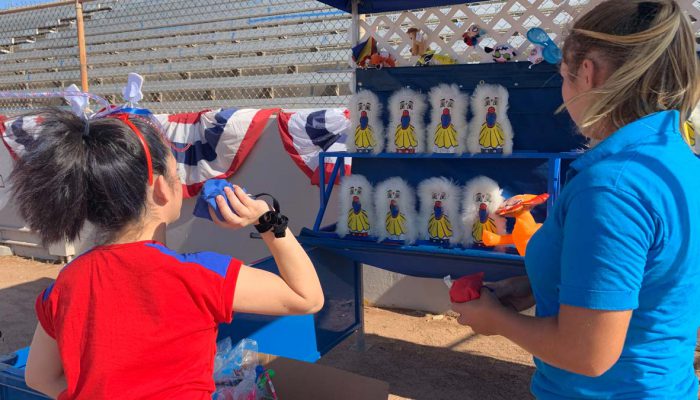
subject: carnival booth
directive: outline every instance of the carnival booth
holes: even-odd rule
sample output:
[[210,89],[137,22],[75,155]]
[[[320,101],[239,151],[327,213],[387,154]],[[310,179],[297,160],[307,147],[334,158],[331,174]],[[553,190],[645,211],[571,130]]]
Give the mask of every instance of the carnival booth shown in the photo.
[[[316,267],[326,296],[325,306],[316,316],[288,317],[267,317],[237,314],[232,324],[220,326],[220,339],[228,337],[234,342],[247,337],[257,340],[262,352],[313,362],[358,330],[362,340],[362,268],[364,264],[411,276],[444,279],[483,273],[483,280],[497,280],[525,274],[523,253],[528,236],[545,220],[565,181],[568,167],[586,145],[565,110],[560,113],[562,80],[557,65],[562,55],[558,47],[565,25],[597,2],[539,0],[534,2],[502,1],[492,2],[407,0],[403,1],[325,0],[325,3],[352,14],[352,64],[354,69],[354,94],[348,107],[350,124],[344,141],[348,151],[335,151],[338,138],[320,137],[317,144],[326,150],[318,156],[320,192],[316,222],[299,235]],[[22,381],[22,354],[6,367],[0,362],[0,388]],[[277,272],[274,260],[266,258],[253,266]],[[337,215],[337,223],[326,227],[321,223],[327,214]],[[328,207],[332,192],[336,191],[339,207]]]
[[[335,169],[321,178],[320,205],[315,225],[303,231],[300,240],[322,258],[315,261],[322,270],[327,262],[337,274],[352,270],[354,281],[356,325],[346,330],[362,329],[362,264],[411,276],[430,278],[457,278],[482,272],[484,280],[497,280],[524,274],[524,246],[517,238],[525,226],[543,222],[556,199],[570,163],[586,145],[566,112],[560,112],[562,80],[557,67],[561,54],[557,45],[566,23],[588,7],[542,1],[526,8],[515,2],[485,3],[445,1],[339,1],[323,1],[353,14],[353,61],[356,67],[354,96],[349,106],[351,125],[347,140],[348,152],[323,152],[319,163],[335,162]],[[331,192],[339,190],[340,210],[327,207]],[[339,216],[336,226],[322,226],[323,217],[330,212]],[[507,212],[515,205],[533,211],[526,216]],[[343,166],[352,159],[352,175],[346,176]],[[336,317],[331,308],[319,320]],[[506,199],[523,194],[534,195],[524,198]],[[402,11],[425,7],[419,12]]]

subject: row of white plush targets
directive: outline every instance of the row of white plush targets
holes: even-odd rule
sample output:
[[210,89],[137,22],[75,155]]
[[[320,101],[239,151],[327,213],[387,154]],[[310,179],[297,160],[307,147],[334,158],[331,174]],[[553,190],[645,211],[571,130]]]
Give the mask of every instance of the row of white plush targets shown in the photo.
[[428,178],[419,184],[417,190],[419,209],[416,208],[416,192],[406,181],[399,177],[390,178],[373,187],[365,177],[360,175],[351,175],[343,178],[340,189],[340,213],[337,225],[338,236],[350,238],[375,238],[379,241],[390,240],[412,244],[419,240],[428,241],[437,245],[450,246],[461,244],[467,246],[482,245],[482,236],[484,229],[499,235],[505,234],[505,220],[494,213],[504,201],[501,189],[495,181],[485,176],[480,176],[471,180],[462,188],[445,177]]
[[[511,154],[513,149],[513,131],[507,116],[508,102],[508,90],[503,86],[483,83],[478,85],[470,99],[457,85],[441,84],[431,89],[428,94],[430,106],[430,125],[425,127],[424,118],[427,107],[425,97],[422,93],[406,88],[393,93],[388,102],[389,122],[387,128],[382,125],[382,116],[383,108],[376,94],[367,90],[361,90],[353,96],[349,107],[351,120],[350,136],[347,142],[348,151],[353,152],[378,154],[383,151],[394,153],[494,153]],[[468,124],[467,117],[470,103],[473,117]]]

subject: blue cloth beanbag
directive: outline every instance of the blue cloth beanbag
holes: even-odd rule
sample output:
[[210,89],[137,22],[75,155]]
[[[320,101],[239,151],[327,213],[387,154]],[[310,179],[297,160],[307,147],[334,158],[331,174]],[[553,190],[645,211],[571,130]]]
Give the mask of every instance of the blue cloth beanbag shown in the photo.
[[[212,221],[209,211],[209,205],[213,208],[218,218],[223,221],[224,220],[219,210],[215,198],[219,195],[223,195],[225,199],[226,197],[224,190],[227,186],[233,190],[234,185],[223,179],[211,179],[205,182],[196,203],[193,213],[194,216],[207,219]],[[227,203],[230,205],[227,198]]]

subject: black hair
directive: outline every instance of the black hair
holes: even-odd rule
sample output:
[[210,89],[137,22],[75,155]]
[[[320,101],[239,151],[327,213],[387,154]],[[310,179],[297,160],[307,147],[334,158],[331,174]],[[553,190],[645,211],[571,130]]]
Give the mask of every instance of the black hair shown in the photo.
[[[26,148],[17,161],[10,177],[14,199],[29,228],[38,233],[45,244],[66,240],[72,241],[78,237],[86,221],[93,223],[106,237],[110,237],[141,217],[145,209],[147,194],[148,170],[144,149],[137,135],[122,121],[112,118],[96,119],[88,122],[70,112],[50,107],[22,117],[34,117],[36,121],[36,132],[29,132],[35,139],[22,141]],[[151,154],[153,174],[166,176],[169,149],[154,126],[138,117],[131,117],[130,121],[139,129],[146,140]]]

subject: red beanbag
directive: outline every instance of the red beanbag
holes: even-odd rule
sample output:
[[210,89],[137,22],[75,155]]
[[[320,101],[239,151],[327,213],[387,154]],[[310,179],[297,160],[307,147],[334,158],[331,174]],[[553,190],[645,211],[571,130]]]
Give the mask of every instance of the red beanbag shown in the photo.
[[449,292],[450,298],[453,303],[462,303],[481,298],[480,297],[480,291],[483,285],[484,272],[474,274],[462,277],[452,283],[453,284]]

